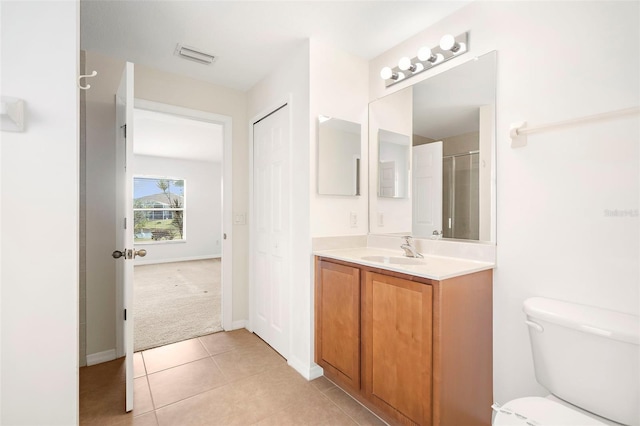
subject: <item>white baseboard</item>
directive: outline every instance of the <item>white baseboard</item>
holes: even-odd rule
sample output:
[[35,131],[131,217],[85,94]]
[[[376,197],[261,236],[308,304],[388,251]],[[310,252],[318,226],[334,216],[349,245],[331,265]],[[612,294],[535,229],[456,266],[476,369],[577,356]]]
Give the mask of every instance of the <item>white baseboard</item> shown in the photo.
[[110,350],[99,352],[100,353],[88,354],[86,357],[86,362],[87,366],[90,366],[105,362],[111,361],[116,359],[116,349],[110,349]]
[[247,329],[248,323],[248,321],[246,320],[240,320],[236,321],[233,321],[231,325],[231,328],[225,331],[229,331],[241,329]]
[[221,254],[217,254],[213,255],[193,256],[178,258],[156,259],[150,259],[144,260],[136,258],[134,265],[145,265],[156,264],[169,263],[189,261],[197,260],[201,260],[221,258]]
[[294,358],[290,358],[286,363],[293,368],[306,379],[310,381],[322,376],[323,374],[323,369],[319,366],[315,364],[311,365],[306,364]]

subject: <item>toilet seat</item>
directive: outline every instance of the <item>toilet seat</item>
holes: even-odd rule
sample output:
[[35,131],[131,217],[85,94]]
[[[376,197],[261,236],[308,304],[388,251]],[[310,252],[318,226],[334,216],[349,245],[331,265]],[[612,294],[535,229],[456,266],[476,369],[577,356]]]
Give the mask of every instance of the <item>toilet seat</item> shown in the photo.
[[605,426],[605,424],[592,417],[586,415],[543,397],[525,397],[512,400],[503,405],[498,408],[494,408],[496,415],[492,423],[495,426],[556,426],[560,425],[565,426]]

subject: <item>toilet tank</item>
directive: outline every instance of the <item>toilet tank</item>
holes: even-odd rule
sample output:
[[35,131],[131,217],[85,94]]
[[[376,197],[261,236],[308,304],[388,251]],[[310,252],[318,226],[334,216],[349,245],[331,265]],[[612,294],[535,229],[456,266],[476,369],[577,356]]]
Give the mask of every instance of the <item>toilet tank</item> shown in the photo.
[[557,397],[592,413],[623,424],[636,426],[640,425],[640,394],[639,390],[640,374],[640,317],[595,307],[538,297],[525,300],[524,305],[531,342],[536,378],[539,383]]

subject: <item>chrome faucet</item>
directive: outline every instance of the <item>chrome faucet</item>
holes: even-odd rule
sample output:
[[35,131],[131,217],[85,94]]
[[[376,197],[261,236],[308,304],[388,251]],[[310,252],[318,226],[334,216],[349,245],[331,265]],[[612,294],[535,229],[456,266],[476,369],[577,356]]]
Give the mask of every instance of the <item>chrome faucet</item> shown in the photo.
[[405,243],[401,245],[401,247],[404,251],[405,252],[405,256],[415,258],[423,258],[423,255],[418,252],[417,251],[411,244],[411,236],[405,236],[401,238],[405,238]]

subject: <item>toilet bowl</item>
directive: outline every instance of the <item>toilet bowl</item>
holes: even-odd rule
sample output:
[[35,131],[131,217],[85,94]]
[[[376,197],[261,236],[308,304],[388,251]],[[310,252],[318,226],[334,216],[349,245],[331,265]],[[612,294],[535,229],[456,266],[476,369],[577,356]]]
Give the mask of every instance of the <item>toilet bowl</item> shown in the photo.
[[494,405],[493,408],[495,415],[492,424],[494,426],[619,426],[620,424],[580,409],[577,407],[569,407],[568,403],[560,401],[552,396],[545,397],[525,397],[512,400],[501,406]]
[[492,425],[497,426],[597,426],[617,425],[640,426],[640,388],[638,378],[640,374],[640,317],[633,315],[585,305],[538,297],[525,300],[524,308],[531,344],[536,380],[552,394],[547,397],[524,397],[512,400],[504,404],[491,406],[495,413]]

